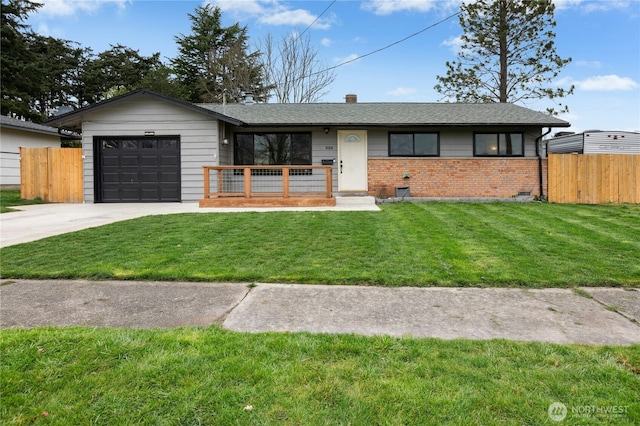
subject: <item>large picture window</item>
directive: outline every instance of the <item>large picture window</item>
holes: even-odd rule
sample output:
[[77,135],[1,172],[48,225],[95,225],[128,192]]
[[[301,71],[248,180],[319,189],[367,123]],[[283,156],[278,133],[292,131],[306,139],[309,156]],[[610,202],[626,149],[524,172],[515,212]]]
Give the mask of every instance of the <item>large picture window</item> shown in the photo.
[[474,133],[474,156],[524,156],[524,137],[522,133]]
[[439,133],[389,133],[389,156],[439,156]]
[[[234,141],[234,165],[312,165],[311,133],[236,133]],[[306,172],[303,170],[297,172]]]

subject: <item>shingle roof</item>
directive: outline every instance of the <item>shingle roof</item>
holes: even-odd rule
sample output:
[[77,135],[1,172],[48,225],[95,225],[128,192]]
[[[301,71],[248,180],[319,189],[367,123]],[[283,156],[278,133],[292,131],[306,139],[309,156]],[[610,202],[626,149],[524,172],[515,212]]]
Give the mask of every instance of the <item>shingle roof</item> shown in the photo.
[[57,136],[61,136],[58,132],[57,128],[52,127],[18,119],[2,115],[4,116],[0,116],[0,125],[3,127],[34,132],[39,133],[53,135]]
[[477,103],[318,103],[296,104],[267,104],[239,104],[199,104],[200,107],[212,110],[251,125],[280,125],[284,126],[305,125],[352,125],[385,126],[436,125],[443,126],[531,125],[545,127],[569,127],[570,123],[545,114],[512,104],[502,103],[481,104]]

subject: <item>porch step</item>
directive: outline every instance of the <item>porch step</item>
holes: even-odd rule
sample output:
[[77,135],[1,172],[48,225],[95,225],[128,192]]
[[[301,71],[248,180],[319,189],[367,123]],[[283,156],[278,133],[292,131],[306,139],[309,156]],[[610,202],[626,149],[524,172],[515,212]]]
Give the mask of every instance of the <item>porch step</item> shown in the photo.
[[376,206],[375,197],[371,196],[336,196],[336,206],[352,206],[356,205],[363,206]]

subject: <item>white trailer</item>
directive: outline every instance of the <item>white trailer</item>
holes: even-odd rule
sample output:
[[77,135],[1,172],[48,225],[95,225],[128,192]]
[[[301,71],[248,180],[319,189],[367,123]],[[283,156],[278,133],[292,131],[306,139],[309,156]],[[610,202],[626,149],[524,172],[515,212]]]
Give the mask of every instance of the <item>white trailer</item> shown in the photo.
[[568,153],[591,154],[640,154],[640,133],[621,131],[603,131],[597,130],[554,137],[547,142],[547,153]]

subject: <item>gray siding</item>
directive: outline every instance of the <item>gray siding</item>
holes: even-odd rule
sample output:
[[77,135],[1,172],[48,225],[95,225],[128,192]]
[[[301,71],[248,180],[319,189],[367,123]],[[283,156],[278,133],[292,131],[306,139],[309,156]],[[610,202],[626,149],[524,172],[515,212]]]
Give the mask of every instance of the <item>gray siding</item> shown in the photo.
[[60,136],[39,133],[2,127],[0,138],[0,186],[7,186],[14,187],[20,185],[20,157],[19,153],[20,147],[31,148],[53,147],[60,148]]
[[197,201],[203,197],[204,186],[202,165],[219,165],[218,138],[218,122],[205,115],[194,112],[163,101],[146,98],[137,98],[130,102],[99,110],[85,117],[83,125],[83,137],[82,142],[84,159],[84,190],[85,202],[94,202],[94,164],[93,141],[94,136],[134,136],[143,137],[145,131],[154,131],[156,136],[180,135],[181,151],[181,201]]
[[[459,158],[473,157],[473,142],[475,129],[465,128],[406,128],[394,129],[387,128],[383,129],[374,129],[369,131],[368,136],[368,155],[373,158],[388,157],[388,132],[438,132],[440,136],[440,157]],[[528,128],[515,130],[504,128],[484,128],[476,131],[485,132],[507,132],[512,131],[516,132],[523,131],[525,139],[525,157],[532,157],[536,155],[535,140],[540,134],[540,129],[536,128]]]

